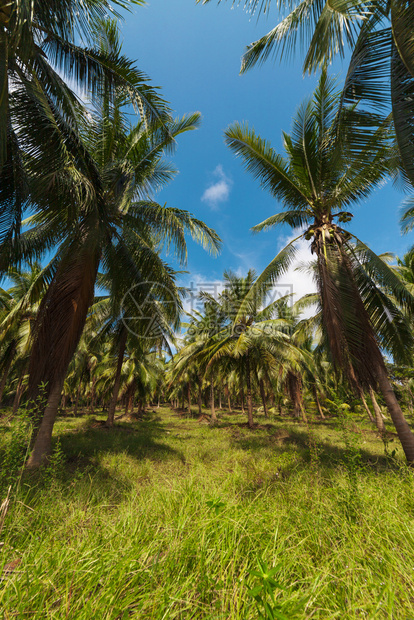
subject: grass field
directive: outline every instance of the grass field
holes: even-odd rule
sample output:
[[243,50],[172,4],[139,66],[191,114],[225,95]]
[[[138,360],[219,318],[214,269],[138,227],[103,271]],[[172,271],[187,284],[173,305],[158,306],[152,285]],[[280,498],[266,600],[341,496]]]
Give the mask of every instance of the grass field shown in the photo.
[[[337,418],[305,425],[288,418],[256,418],[258,425],[254,431],[247,430],[243,415],[221,413],[219,427],[211,428],[204,422],[164,408],[148,412],[142,421],[120,422],[114,430],[103,429],[98,422],[106,417],[61,417],[55,429],[59,444],[50,466],[41,476],[24,477],[13,489],[1,536],[0,563],[0,618],[111,620],[128,618],[151,619],[204,619],[305,618],[326,619],[381,618],[414,620],[414,474],[403,465],[401,448],[393,457],[385,455],[383,441],[359,417]],[[4,417],[1,431],[3,450],[16,433]],[[3,471],[3,500],[7,491],[7,472]],[[267,597],[270,606],[264,612],[261,602]],[[396,440],[388,446],[388,453],[398,446]]]

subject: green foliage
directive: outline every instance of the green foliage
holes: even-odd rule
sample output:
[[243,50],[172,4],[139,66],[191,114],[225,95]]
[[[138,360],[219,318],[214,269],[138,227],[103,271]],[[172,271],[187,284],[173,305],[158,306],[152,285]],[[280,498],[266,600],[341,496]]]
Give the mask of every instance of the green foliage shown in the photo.
[[[395,463],[384,457],[382,442],[364,420],[363,437],[352,432],[352,424],[359,417],[349,413],[349,434],[357,436],[360,459],[356,472],[359,497],[358,513],[351,519],[347,514],[349,448],[336,418],[310,425],[318,450],[318,485],[310,484],[308,426],[285,417],[249,432],[242,424],[242,414],[222,414],[221,428],[211,428],[161,407],[158,414],[134,423],[120,422],[110,431],[97,425],[82,429],[82,419],[66,416],[57,421],[56,432],[66,462],[63,472],[41,486],[37,477],[28,476],[14,493],[3,529],[0,557],[5,565],[20,559],[19,567],[2,576],[0,602],[3,615],[28,616],[36,620],[67,617],[79,620],[138,617],[142,620],[182,619],[253,620],[283,617],[313,620],[375,618],[379,620],[414,617],[412,576],[414,489],[414,476],[398,457]],[[98,422],[106,417],[95,411]],[[1,431],[9,429],[3,418]]]
[[220,499],[206,501],[206,504],[215,515],[218,516],[220,512],[225,506],[226,504],[219,498]]
[[1,458],[0,465],[0,489],[3,493],[8,486],[16,486],[20,479],[23,468],[29,455],[30,444],[33,428],[32,418],[30,416],[30,410],[20,410],[16,415],[10,426],[10,435]]
[[66,459],[61,444],[60,438],[59,437],[51,454],[47,460],[46,463],[42,469],[41,476],[42,474],[42,482],[46,485],[48,485],[64,476],[65,470]]
[[345,514],[352,519],[356,518],[360,510],[361,498],[360,499],[359,480],[363,465],[361,452],[358,437],[347,413],[344,409],[340,417],[340,426],[345,447],[343,458],[343,462],[347,476],[347,486],[344,496]]
[[5,487],[12,486],[18,486],[26,462],[29,456],[33,431],[36,423],[36,416],[45,404],[46,400],[46,387],[43,383],[39,389],[39,393],[35,401],[28,402],[25,407],[20,409],[13,418],[9,420],[9,426],[10,434],[0,458],[0,488],[4,490]]
[[255,584],[248,588],[248,595],[254,599],[257,613],[258,620],[288,620],[300,617],[296,614],[304,608],[296,604],[295,612],[290,605],[287,610],[285,604],[276,600],[277,596],[280,591],[282,594],[285,589],[281,583],[276,580],[276,577],[280,572],[282,565],[281,563],[269,569],[264,559],[257,558],[258,569],[250,571],[250,576],[255,578]]

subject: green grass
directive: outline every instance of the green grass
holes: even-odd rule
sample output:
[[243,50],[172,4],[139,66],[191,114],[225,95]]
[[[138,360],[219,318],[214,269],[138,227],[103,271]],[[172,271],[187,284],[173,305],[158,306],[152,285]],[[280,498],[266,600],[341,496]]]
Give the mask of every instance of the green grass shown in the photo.
[[[241,415],[222,415],[217,428],[162,408],[139,422],[121,423],[111,431],[95,425],[91,419],[62,417],[56,426],[64,461],[59,456],[44,478],[24,476],[19,487],[15,489],[3,529],[0,553],[0,618],[112,620],[125,618],[154,619],[258,619],[255,601],[247,591],[262,582],[251,572],[257,570],[259,557],[270,567],[277,565],[275,595],[280,611],[288,618],[348,619],[359,618],[414,619],[414,475],[397,459],[385,458],[383,443],[357,416],[344,425],[336,418],[307,426],[284,417],[269,422],[258,416],[259,428],[249,432]],[[3,447],[12,434],[3,419]]]

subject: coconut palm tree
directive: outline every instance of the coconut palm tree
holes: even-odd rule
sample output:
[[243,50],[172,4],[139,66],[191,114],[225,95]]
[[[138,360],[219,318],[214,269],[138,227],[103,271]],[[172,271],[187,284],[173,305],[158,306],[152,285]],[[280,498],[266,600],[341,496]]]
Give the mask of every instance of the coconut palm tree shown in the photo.
[[[152,282],[149,288],[142,283],[137,287],[136,279],[124,277],[125,285],[125,293],[122,298],[114,294],[96,299],[90,311],[90,319],[98,328],[95,339],[99,343],[108,343],[110,350],[109,364],[114,360],[116,370],[113,378],[112,395],[108,409],[107,427],[112,427],[121,386],[121,374],[127,351],[141,350],[143,341],[149,341],[150,349],[160,352],[163,348],[170,353],[169,342],[174,340],[174,329],[178,329],[180,298],[179,290],[171,279],[171,286],[168,290],[172,303],[160,303],[160,297],[157,293],[156,283]],[[145,301],[141,301],[141,314],[146,314],[145,318],[137,315],[133,322],[124,315],[130,317],[137,314],[137,309],[135,305],[143,296],[143,290],[147,297]],[[111,278],[100,273],[99,284],[111,290],[112,285]],[[151,318],[151,326],[154,331],[152,337],[148,337],[148,314]],[[161,284],[161,290],[165,298],[165,292]],[[135,291],[139,288],[139,296]],[[136,294],[130,295],[130,291]]]
[[[289,58],[300,49],[305,51],[304,72],[313,72],[331,63],[338,54],[343,58],[349,49],[352,53],[342,95],[348,102],[357,103],[364,100],[369,106],[391,106],[402,173],[409,185],[414,186],[414,140],[413,136],[414,118],[414,46],[412,34],[414,30],[414,4],[405,0],[298,0],[290,2],[275,0],[233,0],[233,4],[243,3],[246,10],[257,15],[268,12],[272,6],[282,14],[281,20],[270,32],[248,46],[242,60],[241,73],[271,57]],[[206,4],[212,0],[197,0]]]
[[28,367],[32,332],[37,314],[41,297],[44,292],[41,283],[43,270],[38,262],[29,265],[29,270],[21,270],[11,267],[7,273],[8,279],[12,285],[6,290],[0,289],[0,298],[3,307],[0,316],[1,333],[0,340],[1,351],[0,358],[0,367],[3,373],[0,382],[0,405],[10,370],[16,371],[16,364],[20,367],[19,375],[16,381],[16,395],[13,408],[15,412],[19,406],[23,391],[23,384]]
[[[81,93],[95,100],[105,88],[109,100],[113,100],[117,91],[122,90],[133,105],[149,119],[162,119],[168,114],[168,106],[149,84],[149,78],[137,69],[132,61],[106,43],[108,32],[116,27],[107,16],[121,17],[114,8],[127,8],[133,4],[142,4],[141,0],[68,0],[63,2],[54,0],[3,0],[0,4],[0,243],[1,247],[0,270],[4,272],[13,261],[11,247],[20,231],[22,215],[26,207],[37,203],[36,188],[31,186],[30,172],[38,178],[37,191],[41,193],[47,192],[50,203],[55,196],[57,210],[60,202],[57,170],[63,166],[72,167],[78,126],[78,116],[81,105],[77,95]],[[77,94],[68,86],[69,82],[77,90]],[[45,150],[46,157],[38,157]],[[30,171],[26,170],[29,157]]]
[[[252,290],[256,277],[254,270],[250,270],[245,278],[239,277],[230,271],[224,272],[225,289],[217,299],[206,293],[200,293],[206,308],[204,320],[199,322],[198,329],[199,338],[181,352],[181,366],[186,368],[189,358],[197,358],[205,369],[205,374],[209,377],[212,391],[214,387],[214,378],[220,368],[230,371],[236,369],[246,387],[248,422],[250,428],[254,427],[253,410],[253,395],[254,381],[260,367],[291,364],[293,358],[297,360],[301,353],[291,344],[289,336],[286,332],[288,325],[284,319],[274,316],[277,311],[277,301],[266,305],[268,291],[263,288],[246,300]],[[211,395],[212,409],[212,420],[215,421],[214,396],[213,391]],[[231,360],[233,368],[228,367]],[[243,312],[239,311],[243,305]]]
[[[27,222],[29,229],[21,235],[13,249],[15,257],[40,254],[47,248],[58,247],[50,266],[51,282],[39,309],[30,361],[28,395],[34,400],[41,384],[47,385],[47,400],[37,433],[28,467],[38,467],[50,448],[51,435],[65,375],[82,333],[88,312],[94,298],[94,289],[99,266],[111,282],[111,294],[121,300],[131,282],[142,285],[140,297],[146,298],[145,289],[155,282],[162,291],[157,294],[161,300],[164,291],[175,291],[174,273],[160,256],[160,250],[171,247],[180,261],[186,260],[186,232],[214,251],[219,247],[219,237],[203,223],[184,211],[159,205],[152,198],[152,192],[170,180],[175,171],[162,159],[163,153],[175,146],[177,135],[197,127],[199,114],[188,115],[181,119],[152,123],[142,121],[131,127],[121,106],[126,102],[125,93],[121,90],[118,101],[112,103],[104,92],[100,101],[78,120],[80,129],[75,151],[77,155],[70,170],[58,170],[61,204],[57,210],[55,201],[43,196],[41,208]],[[113,46],[119,45],[115,38]]]
[[[285,157],[276,153],[270,145],[246,126],[235,124],[225,132],[226,141],[231,150],[243,160],[245,167],[273,196],[281,201],[285,209],[253,228],[256,233],[284,223],[294,228],[302,226],[302,232],[278,254],[260,276],[251,294],[286,271],[294,259],[299,238],[310,241],[311,251],[316,255],[316,279],[325,338],[335,365],[343,370],[353,386],[379,388],[385,400],[408,461],[414,463],[414,437],[404,417],[389,380],[380,347],[401,359],[411,355],[413,336],[408,320],[399,307],[414,308],[414,299],[394,272],[385,262],[342,226],[353,218],[349,209],[372,191],[389,172],[389,123],[347,107],[324,70],[313,98],[301,105],[293,121],[292,133],[284,136]],[[387,293],[392,293],[397,305]],[[243,304],[238,313],[243,314]]]

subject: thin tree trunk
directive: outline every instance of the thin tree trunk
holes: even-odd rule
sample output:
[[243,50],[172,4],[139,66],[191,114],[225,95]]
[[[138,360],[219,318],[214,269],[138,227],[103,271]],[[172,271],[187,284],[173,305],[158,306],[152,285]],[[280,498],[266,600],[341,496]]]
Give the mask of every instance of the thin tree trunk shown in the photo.
[[371,422],[374,423],[375,423],[375,421],[372,415],[372,413],[368,406],[367,402],[366,402],[364,394],[361,388],[359,391],[359,392],[361,400],[366,411],[368,415]]
[[214,398],[214,387],[213,380],[211,380],[210,391],[210,400],[211,418],[210,423],[211,425],[215,425],[218,421],[215,409]]
[[191,410],[191,387],[190,382],[188,382],[187,389],[188,408],[188,413],[191,418],[192,413]]
[[254,428],[253,412],[252,393],[251,386],[251,382],[250,361],[248,353],[246,359],[246,384],[247,396],[248,418],[248,428]]
[[230,395],[230,391],[228,385],[225,385],[225,392],[227,397],[228,407],[228,411],[231,412],[232,412],[231,402]]
[[51,440],[54,423],[57,415],[64,379],[56,382],[50,392],[41,422],[35,438],[32,451],[27,463],[27,469],[36,469],[44,463],[51,451]]
[[222,393],[221,384],[219,387],[219,402],[218,404],[219,410],[222,410]]
[[370,385],[369,390],[370,396],[374,411],[375,415],[375,420],[377,427],[380,432],[380,433],[384,433],[386,429],[385,430],[385,426],[383,418],[381,412],[381,410],[375,397],[374,391],[373,390],[371,386]]
[[200,417],[202,414],[202,380],[200,376],[198,376],[198,410]]
[[91,393],[90,402],[90,414],[92,415],[94,414],[95,404],[95,400],[96,392],[95,388],[96,384],[96,378],[93,374],[92,381]]
[[112,397],[108,411],[108,416],[105,425],[108,427],[112,427],[114,424],[115,413],[117,404],[121,381],[121,374],[123,362],[126,346],[127,337],[127,333],[126,328],[122,334],[120,339],[118,356],[116,372],[114,385],[114,389]]
[[[129,391],[128,400],[128,413],[129,417],[134,417],[134,400],[135,390],[133,385],[132,385]],[[138,404],[139,409],[138,412],[139,413],[143,412],[142,411],[142,401],[140,400]]]
[[315,399],[315,403],[316,403],[319,414],[322,419],[326,419],[324,414],[319,400],[318,393],[316,385],[314,385],[313,388]]
[[302,419],[306,424],[308,422],[306,412],[304,406],[302,394],[300,391],[300,401],[299,401],[301,413]]
[[75,405],[73,414],[75,417],[77,416],[79,400],[80,398],[81,388],[82,384],[80,379],[76,395]]
[[130,411],[129,416],[132,419],[142,419],[145,412],[145,409],[144,404],[142,398],[138,398],[138,408],[136,413],[134,413],[133,399],[134,397],[134,391],[132,391],[129,397],[129,407]]
[[288,372],[288,387],[289,393],[293,406],[293,413],[296,418],[302,417],[302,420],[307,424],[307,419],[305,410],[303,404],[302,388],[302,384],[299,376],[292,372]]
[[388,377],[385,367],[381,367],[377,369],[379,388],[383,396],[403,449],[407,460],[410,465],[414,465],[414,436],[408,424],[405,419]]
[[260,392],[263,405],[264,412],[264,416],[267,418],[268,418],[268,414],[266,400],[266,396],[265,392],[263,379],[260,379],[259,382]]
[[240,391],[241,401],[241,405],[242,413],[245,414],[245,405],[244,394],[244,390],[242,386],[241,389],[241,393]]

